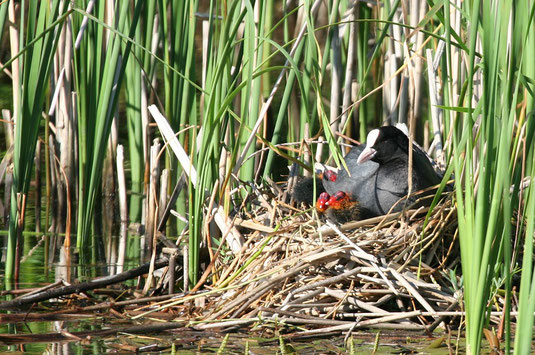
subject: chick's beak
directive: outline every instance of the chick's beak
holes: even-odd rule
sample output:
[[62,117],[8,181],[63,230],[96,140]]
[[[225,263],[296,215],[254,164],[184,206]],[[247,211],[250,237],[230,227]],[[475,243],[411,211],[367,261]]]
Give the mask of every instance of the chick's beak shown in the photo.
[[322,213],[326,211],[329,206],[329,201],[331,197],[327,192],[322,192],[318,198],[316,204],[316,208],[318,211]]
[[361,164],[369,160],[370,160],[376,155],[377,151],[374,149],[368,146],[366,146],[366,148],[362,151],[357,160],[357,164]]

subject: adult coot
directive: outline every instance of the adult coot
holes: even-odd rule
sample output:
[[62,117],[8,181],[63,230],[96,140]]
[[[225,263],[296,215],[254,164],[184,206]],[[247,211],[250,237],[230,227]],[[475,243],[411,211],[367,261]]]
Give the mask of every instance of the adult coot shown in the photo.
[[[393,126],[386,126],[372,130],[368,135],[366,145],[354,146],[344,158],[347,168],[335,172],[325,169],[318,179],[323,183],[315,187],[319,196],[316,202],[316,207],[318,211],[341,223],[346,221],[367,218],[386,214],[390,211],[394,212],[402,210],[405,204],[399,201],[408,195],[408,157],[409,141],[407,136],[400,130]],[[412,192],[418,191],[441,183],[442,176],[436,172],[430,159],[417,145],[413,145]],[[293,194],[294,199],[312,204],[313,200],[314,180],[309,178],[300,181],[294,189]],[[412,197],[406,201],[413,204],[417,197]]]
[[[375,179],[375,187],[373,192],[375,196],[382,213],[386,213],[399,199],[407,195],[408,191],[408,179],[409,141],[407,136],[400,130],[393,126],[384,126],[369,132],[365,149],[359,154],[356,163],[365,167],[370,161],[377,163],[378,167]],[[442,178],[435,170],[429,156],[414,144],[412,150],[413,154],[412,177],[412,192],[424,189],[439,184]],[[399,211],[405,206],[401,202],[391,211]],[[413,203],[416,198],[410,198],[408,202]]]

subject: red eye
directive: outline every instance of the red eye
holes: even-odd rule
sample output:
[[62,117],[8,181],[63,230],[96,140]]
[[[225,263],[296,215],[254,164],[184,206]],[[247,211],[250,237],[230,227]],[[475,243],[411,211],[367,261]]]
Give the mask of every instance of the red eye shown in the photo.
[[324,173],[324,177],[328,180],[332,182],[335,182],[337,179],[337,174],[331,170],[326,170]]
[[329,201],[340,201],[348,197],[346,193],[342,191],[338,191],[331,197]]

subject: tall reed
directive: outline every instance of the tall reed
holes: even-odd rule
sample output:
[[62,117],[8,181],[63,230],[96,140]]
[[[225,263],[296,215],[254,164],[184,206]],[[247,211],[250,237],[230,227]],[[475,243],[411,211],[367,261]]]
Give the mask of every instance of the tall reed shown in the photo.
[[[506,292],[510,295],[512,285],[511,278],[513,256],[512,252],[514,231],[512,227],[513,208],[518,207],[521,212],[532,197],[520,198],[523,193],[519,188],[527,168],[531,168],[531,164],[524,166],[525,158],[533,155],[533,147],[531,143],[532,124],[525,120],[533,110],[532,87],[522,78],[533,76],[528,48],[531,35],[525,35],[533,32],[533,20],[530,14],[533,4],[496,1],[476,1],[463,4],[469,31],[469,41],[467,57],[466,95],[460,95],[458,101],[450,101],[452,106],[465,106],[466,110],[452,116],[453,144],[459,228],[465,294],[464,298],[467,315],[467,349],[469,353],[479,353],[481,337],[491,305],[490,301],[498,280],[503,280]],[[518,221],[517,233],[522,230],[525,217],[529,227],[533,222],[534,215],[525,214]],[[531,337],[532,328],[528,327],[516,333],[517,337]],[[508,351],[511,337],[511,328],[507,322],[506,333]],[[519,150],[519,143],[525,140],[530,143]],[[510,312],[510,296],[505,307]],[[511,17],[516,22],[517,26],[511,26]],[[450,83],[450,91],[455,90]],[[527,66],[524,61],[530,62]]]
[[[112,121],[117,109],[120,90],[126,66],[131,52],[132,42],[128,41],[124,45],[124,37],[133,38],[143,2],[137,0],[131,24],[127,20],[129,13],[129,2],[121,2],[107,14],[106,4],[102,2],[95,2],[93,13],[94,17],[78,9],[80,15],[79,27],[84,16],[91,17],[93,21],[89,22],[86,32],[83,36],[79,48],[74,52],[76,82],[78,97],[79,177],[79,202],[78,215],[77,246],[82,262],[87,262],[90,254],[98,245],[94,244],[92,249],[89,241],[91,224],[95,206],[96,196],[101,179],[103,162]],[[111,15],[111,24],[106,24],[106,18]],[[87,1],[78,4],[87,6]],[[81,28],[77,27],[75,33]]]
[[[204,25],[198,26],[200,22],[194,14],[198,11],[199,1],[186,0],[188,1],[174,1],[167,3],[161,2],[158,8],[162,24],[163,31],[162,42],[164,46],[163,56],[164,64],[163,72],[164,96],[163,102],[165,107],[165,111],[172,127],[178,134],[180,142],[185,146],[195,137],[189,132],[189,128],[196,127],[199,123],[199,113],[198,109],[199,97],[197,76],[201,73],[204,82],[206,74],[203,70],[202,50],[196,45],[195,38],[199,39],[203,35],[197,30],[202,29]],[[171,172],[170,176],[173,186],[177,184],[183,172],[173,155],[166,156],[167,165]],[[190,200],[185,190],[179,194],[175,208],[182,216],[186,217]],[[182,220],[178,220],[176,225],[169,230],[182,230],[186,227]]]
[[54,53],[58,42],[61,25],[68,14],[66,11],[67,3],[56,0],[51,2],[23,2],[20,11],[20,29],[24,31],[24,42],[21,49],[22,57],[22,85],[13,90],[20,90],[20,102],[15,102],[21,106],[17,109],[18,114],[15,118],[15,134],[13,160],[13,186],[12,184],[8,244],[5,273],[6,281],[18,276],[18,264],[22,251],[22,245],[21,234],[24,227],[24,214],[26,206],[38,133],[42,120],[42,113],[47,95],[47,91]]
[[[125,111],[127,124],[128,144],[128,154],[130,166],[130,184],[129,223],[145,224],[143,210],[146,192],[145,187],[145,171],[148,167],[150,134],[148,113],[146,108],[155,80],[156,67],[154,63],[155,59],[151,53],[154,51],[154,38],[158,39],[160,35],[160,21],[156,15],[157,2],[148,2],[142,9],[139,24],[136,28],[134,41],[137,45],[132,48],[132,58],[128,61],[125,73]],[[128,242],[129,258],[138,259],[144,246],[139,242],[144,239],[129,238]]]

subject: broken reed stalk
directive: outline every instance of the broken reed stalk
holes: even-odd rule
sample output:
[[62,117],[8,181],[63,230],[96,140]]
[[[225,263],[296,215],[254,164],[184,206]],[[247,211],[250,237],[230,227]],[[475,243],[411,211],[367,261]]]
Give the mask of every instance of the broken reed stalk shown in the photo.
[[358,23],[354,20],[358,15],[358,2],[350,2],[349,16],[347,18],[346,31],[349,27],[349,32],[347,50],[347,61],[345,71],[345,78],[341,113],[341,118],[340,127],[342,128],[341,132],[344,130],[350,114],[349,107],[352,101],[354,70],[354,66],[357,60],[356,49],[357,44],[356,35]]
[[184,244],[182,248],[183,258],[183,289],[188,291],[189,287],[189,249],[187,244]]
[[6,147],[9,151],[9,149],[13,144],[14,134],[13,130],[14,124],[10,111],[6,109],[2,109],[1,112],[3,121],[3,125],[5,134],[6,143]]
[[160,150],[160,142],[157,137],[153,142],[150,155],[150,170],[148,192],[146,202],[146,219],[143,248],[147,248],[150,253],[153,247],[152,242],[154,234],[155,219],[157,195],[157,191],[159,172],[159,160],[158,158]]
[[168,272],[169,276],[168,289],[168,293],[173,295],[174,291],[175,281],[176,271],[175,273],[176,265],[176,261],[177,253],[175,252],[176,253],[171,253],[169,256],[169,263]]
[[34,200],[35,208],[34,206],[35,214],[35,231],[40,234],[41,228],[41,142],[42,141],[38,140],[36,146],[36,151],[34,160],[35,164],[35,195]]
[[163,169],[161,173],[160,180],[159,189],[158,210],[159,212],[157,218],[155,219],[155,223],[159,222],[162,218],[165,212],[167,204],[168,198],[168,189],[169,173],[169,169]]
[[[55,158],[56,156],[56,150],[53,137],[51,133],[48,137],[48,142],[50,174],[50,202],[52,219],[51,224],[51,230],[56,233],[60,233],[63,231],[61,227],[62,220],[61,216],[60,211],[56,205],[51,201],[58,199],[58,187],[59,175],[57,166]],[[54,258],[55,250],[55,246],[53,247],[51,246],[52,253],[50,255],[51,260],[55,259]],[[58,237],[54,237],[51,239],[55,239]]]
[[[11,164],[9,164],[6,168],[5,178],[4,201],[4,206],[8,206],[10,205],[11,197],[11,190],[13,182],[13,172]],[[4,214],[3,218],[4,222],[4,225],[6,229],[8,228],[8,224],[10,213],[9,208],[5,208],[4,210]]]
[[116,161],[117,167],[118,192],[119,196],[120,222],[119,242],[117,263],[116,268],[116,273],[118,274],[123,272],[126,252],[127,240],[127,230],[128,218],[127,203],[126,182],[124,168],[124,149],[122,145],[117,145],[117,157]]

